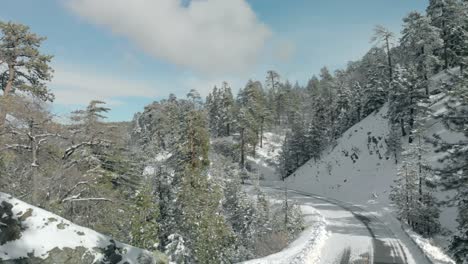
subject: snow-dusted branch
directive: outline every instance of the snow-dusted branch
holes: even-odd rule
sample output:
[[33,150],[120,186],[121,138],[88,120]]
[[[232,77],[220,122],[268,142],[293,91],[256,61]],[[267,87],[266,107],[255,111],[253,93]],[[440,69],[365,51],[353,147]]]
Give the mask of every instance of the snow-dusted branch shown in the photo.
[[2,151],[12,149],[22,149],[31,150],[31,147],[27,145],[18,144],[15,144],[11,145],[7,145],[4,147],[0,149],[0,151]]
[[109,144],[110,142],[102,140],[98,140],[96,141],[92,141],[82,142],[72,146],[66,149],[62,158],[64,160],[68,159],[74,152],[82,147],[87,146],[95,146]]
[[[70,198],[68,196],[77,188],[82,185],[88,184],[90,182],[86,181],[81,181],[76,184],[64,194],[61,198],[60,204],[61,203],[63,203],[66,199]],[[79,197],[74,197],[77,198]]]
[[109,202],[113,203],[113,201],[109,199],[105,198],[79,198],[75,199],[71,198],[70,199],[66,198],[68,199],[63,200],[63,202],[76,202],[93,201],[98,201]]

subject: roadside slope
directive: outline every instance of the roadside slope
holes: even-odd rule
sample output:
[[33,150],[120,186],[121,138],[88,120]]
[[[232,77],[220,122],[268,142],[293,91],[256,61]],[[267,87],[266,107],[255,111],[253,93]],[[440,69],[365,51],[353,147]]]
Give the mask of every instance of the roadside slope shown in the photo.
[[164,263],[163,259],[157,259],[151,252],[118,242],[93,230],[76,225],[67,220],[42,209],[32,206],[0,191],[0,263],[19,263],[19,261],[29,261],[27,263],[125,263],[131,264],[136,263]]

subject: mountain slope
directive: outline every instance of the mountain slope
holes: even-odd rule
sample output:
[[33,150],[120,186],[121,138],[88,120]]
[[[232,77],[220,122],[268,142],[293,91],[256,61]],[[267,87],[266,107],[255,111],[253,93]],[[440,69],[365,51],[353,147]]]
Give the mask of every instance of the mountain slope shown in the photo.
[[[397,177],[397,165],[394,156],[387,152],[388,147],[387,140],[390,128],[386,115],[389,107],[385,105],[381,110],[367,117],[348,130],[336,141],[335,145],[324,152],[321,158],[316,161],[310,160],[287,179],[288,186],[292,189],[323,196],[358,205],[362,208],[379,214],[381,218],[392,217],[385,223],[400,229],[399,224],[391,213],[393,209],[389,199],[389,194],[392,186]],[[436,94],[430,97],[429,107],[432,111],[432,115],[425,120],[423,137],[428,138],[438,135],[445,141],[455,143],[462,139],[463,135],[454,133],[446,129],[436,116],[443,114],[446,110],[445,103],[448,99],[444,94],[437,90],[450,75],[444,72],[434,76],[431,80],[431,91]],[[441,207],[440,221],[443,228],[450,232],[456,232],[456,219],[457,212],[455,207]],[[433,146],[428,144],[429,151],[423,157],[431,167],[440,167],[439,157],[445,153],[435,153]],[[447,232],[432,239],[436,244],[445,247],[451,236]],[[444,200],[450,193],[438,189],[435,195],[439,200]],[[401,138],[403,149],[408,146],[408,137]],[[423,240],[413,235],[416,244]],[[443,255],[440,259],[446,259]]]
[[305,191],[340,200],[356,203],[371,203],[380,202],[388,205],[388,194],[396,174],[396,168],[394,158],[387,154],[386,138],[389,130],[388,120],[384,118],[388,109],[385,105],[380,111],[367,117],[344,133],[333,148],[323,154],[321,160],[311,160],[300,168],[288,178],[288,185],[296,190]]

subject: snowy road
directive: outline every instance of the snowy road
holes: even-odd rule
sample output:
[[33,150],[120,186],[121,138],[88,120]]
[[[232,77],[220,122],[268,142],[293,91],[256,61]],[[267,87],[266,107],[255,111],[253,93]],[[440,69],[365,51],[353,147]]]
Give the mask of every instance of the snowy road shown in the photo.
[[[426,258],[417,250],[410,246],[411,253],[400,239],[395,235],[389,227],[385,224],[374,214],[366,211],[359,207],[351,205],[331,199],[308,194],[299,193],[291,191],[289,195],[290,199],[295,201],[302,206],[312,206],[324,216],[327,222],[328,238],[322,246],[320,254],[320,261],[316,264],[364,264],[368,263],[381,264],[411,264],[415,263],[420,264],[430,264]],[[282,190],[267,187],[263,187],[264,191],[274,196],[281,195]]]

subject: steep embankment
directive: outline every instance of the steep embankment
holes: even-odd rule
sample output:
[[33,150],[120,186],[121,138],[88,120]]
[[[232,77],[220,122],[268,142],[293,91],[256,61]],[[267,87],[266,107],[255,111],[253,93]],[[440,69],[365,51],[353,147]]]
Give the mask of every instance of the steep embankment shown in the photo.
[[323,154],[321,159],[309,161],[288,178],[288,186],[298,190],[305,191],[340,200],[357,203],[371,203],[380,202],[388,204],[388,194],[396,174],[396,166],[393,157],[387,154],[387,147],[386,138],[389,130],[388,121],[385,117],[388,109],[385,105],[379,112],[369,116],[345,132],[332,148]]
[[[377,206],[385,206],[390,203],[388,195],[397,176],[397,166],[394,156],[387,151],[387,139],[390,127],[386,115],[389,107],[384,106],[380,111],[369,116],[346,131],[333,147],[323,153],[322,158],[316,161],[312,159],[295,172],[288,180],[288,184],[295,189],[309,192],[344,201],[360,204],[380,204]],[[444,104],[448,98],[442,93],[431,96],[429,106],[432,111],[433,118],[426,119],[424,137],[431,139],[435,133],[448,142],[458,142],[462,137],[447,130],[441,122],[434,117],[443,113],[445,109]],[[455,230],[456,223],[455,218],[456,212],[454,208],[442,208],[441,219],[442,225],[450,230]],[[428,144],[429,151],[424,157],[432,167],[442,166],[438,161],[443,153],[436,154],[432,146]],[[431,79],[431,90],[436,91],[443,81],[447,79],[447,74],[441,73]],[[402,148],[408,147],[408,138],[402,138]],[[442,199],[448,194],[439,192],[435,195]]]
[[0,263],[7,263],[81,263],[143,263],[147,264],[156,263],[164,263],[164,261],[156,257],[150,252],[115,241],[108,237],[89,229],[76,225],[69,221],[51,213],[23,202],[5,193],[0,193]]
[[[336,144],[326,151],[318,161],[310,160],[287,179],[287,184],[293,189],[323,196],[358,205],[363,208],[378,213],[382,218],[391,217],[392,208],[388,197],[392,186],[397,177],[397,164],[394,156],[388,152],[387,140],[390,127],[386,116],[388,109],[386,104],[380,111],[369,116],[348,130],[337,140]],[[442,72],[431,79],[431,91],[436,94],[430,97],[429,105],[433,115],[425,120],[424,137],[431,138],[436,134],[446,141],[451,142],[458,142],[464,136],[448,131],[436,116],[443,114],[446,110],[444,105],[448,98],[442,93],[436,93],[440,89],[442,82],[448,79],[448,74]],[[456,208],[441,208],[440,222],[446,230],[455,231],[457,225],[456,220]],[[432,167],[440,167],[439,158],[445,153],[435,153],[432,145],[428,144],[429,152],[423,156]],[[440,200],[445,199],[449,193],[438,190],[435,194]],[[436,239],[440,245],[445,245],[447,236]],[[408,138],[402,138],[402,148],[408,147]],[[388,220],[388,226],[393,222],[393,227],[398,227],[396,220]]]

